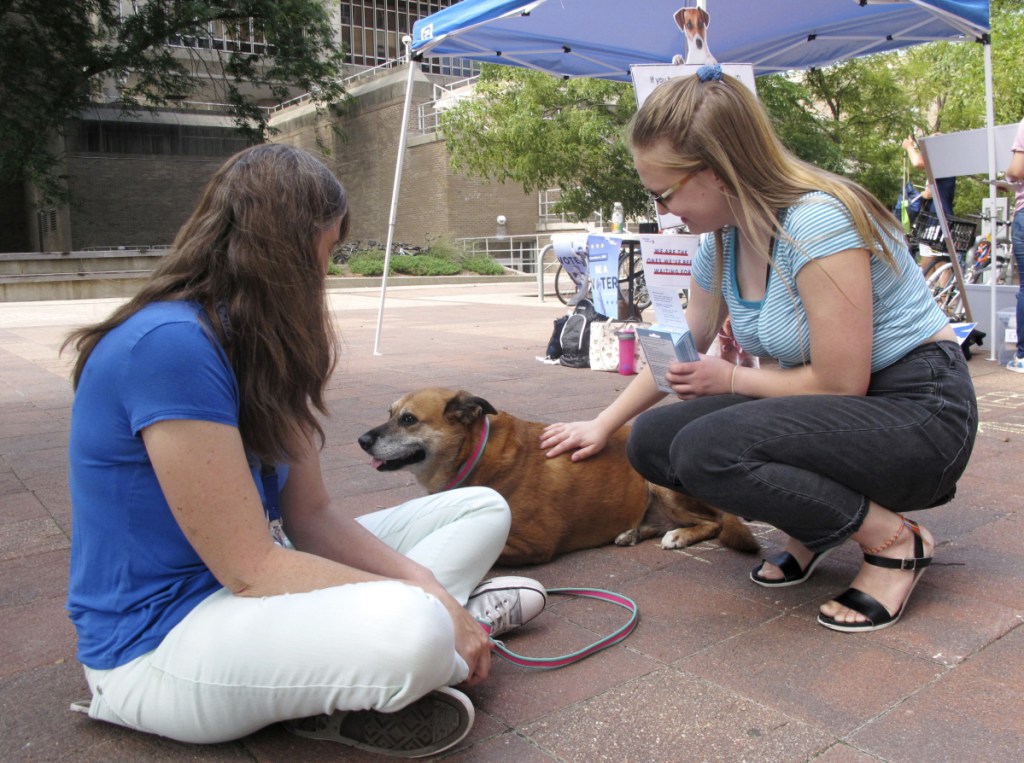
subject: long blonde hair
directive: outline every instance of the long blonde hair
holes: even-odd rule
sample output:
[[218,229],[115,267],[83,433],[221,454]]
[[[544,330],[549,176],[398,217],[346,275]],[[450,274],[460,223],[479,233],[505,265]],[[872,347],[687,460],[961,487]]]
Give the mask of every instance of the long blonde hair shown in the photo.
[[[795,204],[803,194],[820,190],[835,197],[848,210],[855,228],[870,251],[890,267],[897,268],[892,248],[903,232],[890,211],[862,186],[798,159],[782,145],[771,126],[770,119],[754,94],[737,79],[729,75],[703,82],[695,75],[672,78],[658,86],[648,97],[632,120],[630,140],[634,153],[644,152],[644,160],[684,174],[710,168],[723,183],[727,201],[741,229],[754,238],[786,238],[778,218],[779,212]],[[720,295],[724,252],[723,231],[716,231],[715,291]]]
[[93,349],[106,334],[150,303],[172,300],[195,300],[212,316],[219,303],[227,311],[228,336],[216,320],[211,322],[235,373],[240,391],[240,432],[247,452],[268,461],[286,460],[298,454],[302,439],[316,433],[322,444],[324,435],[315,411],[327,413],[323,392],[336,360],[336,340],[327,305],[319,243],[322,232],[340,222],[342,240],[349,226],[346,190],[324,163],[305,151],[281,143],[250,147],[229,158],[209,181],[195,210],[179,231],[171,249],[139,292],[106,320],[71,333],[63,345],[73,345],[78,352],[72,380],[76,388]]

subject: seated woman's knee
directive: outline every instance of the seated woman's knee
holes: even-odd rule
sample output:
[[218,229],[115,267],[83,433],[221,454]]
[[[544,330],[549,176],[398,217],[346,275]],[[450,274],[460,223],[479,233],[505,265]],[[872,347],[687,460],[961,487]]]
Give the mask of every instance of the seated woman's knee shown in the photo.
[[396,663],[406,663],[410,672],[415,672],[432,663],[448,663],[454,650],[454,632],[449,614],[438,600],[413,586],[402,585],[403,591],[394,593],[386,599],[390,614],[394,621],[393,627],[402,635],[396,642],[394,658]]
[[507,500],[493,488],[481,487],[466,488],[477,493],[476,500],[479,507],[478,511],[495,515],[496,519],[505,524],[505,532],[507,533],[511,526],[511,512]]

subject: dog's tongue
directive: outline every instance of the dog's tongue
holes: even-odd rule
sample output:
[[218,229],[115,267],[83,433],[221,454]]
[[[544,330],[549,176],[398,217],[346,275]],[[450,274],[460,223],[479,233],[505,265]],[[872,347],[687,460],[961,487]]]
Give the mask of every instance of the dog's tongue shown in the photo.
[[375,470],[379,470],[382,465],[384,465],[385,461],[375,458],[371,459],[371,465]]

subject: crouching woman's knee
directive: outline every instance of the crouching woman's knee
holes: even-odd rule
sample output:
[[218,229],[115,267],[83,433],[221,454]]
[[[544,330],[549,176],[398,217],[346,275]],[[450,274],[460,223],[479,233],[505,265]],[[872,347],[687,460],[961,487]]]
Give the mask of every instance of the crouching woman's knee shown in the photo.
[[665,441],[663,428],[658,419],[657,411],[649,411],[638,415],[631,427],[626,448],[627,456],[634,469],[647,480],[656,484],[670,486],[674,481],[671,476],[671,466],[667,458],[669,443]]

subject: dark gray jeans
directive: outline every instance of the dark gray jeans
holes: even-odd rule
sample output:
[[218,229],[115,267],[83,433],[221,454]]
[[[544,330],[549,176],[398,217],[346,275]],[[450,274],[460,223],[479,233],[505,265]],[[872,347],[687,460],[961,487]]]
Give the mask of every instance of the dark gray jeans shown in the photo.
[[871,500],[892,511],[913,511],[949,502],[972,451],[978,423],[975,392],[963,353],[956,343],[942,342],[918,347],[888,367],[873,374],[867,396],[810,395],[757,399],[736,395],[718,395],[653,408],[637,417],[627,446],[631,463],[647,480],[703,500],[740,517],[770,523],[816,552],[838,545],[859,529]]

